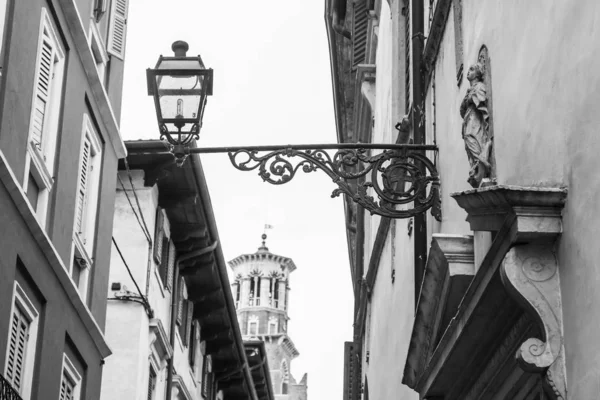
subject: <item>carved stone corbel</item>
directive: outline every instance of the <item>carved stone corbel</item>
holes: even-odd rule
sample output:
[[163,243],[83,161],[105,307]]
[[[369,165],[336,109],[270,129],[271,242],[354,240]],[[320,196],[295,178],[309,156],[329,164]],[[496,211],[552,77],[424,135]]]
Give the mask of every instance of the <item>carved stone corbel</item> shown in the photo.
[[523,369],[534,372],[546,370],[545,383],[553,392],[557,400],[567,399],[566,382],[566,368],[564,360],[564,349],[561,292],[558,263],[551,244],[529,244],[514,246],[504,258],[500,270],[502,280],[509,293],[536,317],[540,321],[543,328],[544,340],[536,338],[529,338],[522,344],[517,352],[516,356]]

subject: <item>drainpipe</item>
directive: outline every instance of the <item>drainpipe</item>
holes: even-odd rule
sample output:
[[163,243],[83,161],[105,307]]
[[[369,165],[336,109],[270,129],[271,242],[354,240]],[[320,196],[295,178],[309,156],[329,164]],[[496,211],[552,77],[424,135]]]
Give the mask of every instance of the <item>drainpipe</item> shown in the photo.
[[[412,30],[411,34],[413,51],[412,69],[413,83],[412,88],[413,98],[412,121],[414,144],[425,144],[426,139],[425,135],[424,112],[424,98],[423,77],[421,68],[424,39],[424,7],[423,0],[412,0],[411,9],[411,16]],[[422,281],[424,274],[427,251],[427,235],[426,212],[414,216],[414,240],[415,306],[417,302]],[[425,173],[423,165],[420,165],[421,172]],[[417,205],[417,199],[414,204]]]
[[177,307],[179,300],[179,289],[178,285],[179,279],[179,264],[188,260],[214,251],[219,243],[216,240],[213,244],[204,248],[192,251],[181,255],[176,258],[173,277],[174,281],[172,285],[173,290],[172,294],[170,327],[170,344],[173,350],[172,355],[168,362],[167,381],[167,387],[166,400],[171,400],[172,388],[175,347],[175,335],[177,312]]

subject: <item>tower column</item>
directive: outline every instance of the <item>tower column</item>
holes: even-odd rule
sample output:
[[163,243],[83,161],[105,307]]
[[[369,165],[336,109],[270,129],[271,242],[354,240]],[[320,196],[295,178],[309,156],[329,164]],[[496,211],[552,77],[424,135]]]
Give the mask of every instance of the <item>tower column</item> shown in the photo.
[[266,307],[271,306],[269,301],[270,283],[270,279],[268,278],[263,277],[261,280],[261,284],[260,295],[261,299],[260,301],[260,305]]
[[286,285],[285,281],[281,280],[278,283],[279,299],[278,309],[286,309]]
[[241,307],[247,307],[249,303],[248,301],[249,299],[250,282],[250,278],[243,278],[241,282],[242,285],[241,290],[241,297],[240,304],[241,302]]

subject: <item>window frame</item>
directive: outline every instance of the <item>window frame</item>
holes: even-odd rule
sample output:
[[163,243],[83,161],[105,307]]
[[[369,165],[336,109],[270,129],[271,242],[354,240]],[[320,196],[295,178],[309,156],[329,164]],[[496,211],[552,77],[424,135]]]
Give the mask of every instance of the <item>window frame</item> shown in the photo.
[[[259,332],[259,319],[256,315],[251,315],[248,320],[248,324],[247,329],[248,336],[258,336]],[[254,324],[256,325],[256,329],[254,333],[252,333],[252,325]]]
[[[29,121],[23,182],[23,191],[27,193],[30,174],[39,188],[37,204],[34,211],[40,224],[45,227],[50,194],[54,183],[54,165],[56,160],[59,125],[59,119],[62,112],[63,86],[66,66],[66,54],[64,46],[55,28],[49,13],[46,8],[42,7],[37,49],[36,56],[36,62],[31,101],[31,108]],[[53,75],[49,92],[46,110],[44,114],[44,120],[41,137],[46,138],[42,142],[42,150],[32,141],[37,92],[40,69],[40,56],[45,38],[47,36],[53,47],[54,64]]]
[[[22,385],[19,393],[24,400],[30,399],[33,380],[33,369],[34,365],[39,325],[39,313],[19,283],[15,281],[13,288],[12,304],[11,305],[9,330],[7,338],[10,338],[10,330],[16,307],[29,321],[28,336],[25,352],[23,374],[21,379]],[[10,346],[7,344],[6,354],[3,373],[5,377],[8,366]]]
[[61,377],[59,389],[59,400],[60,400],[60,389],[62,386],[63,378],[64,380],[66,374],[68,379],[69,379],[74,383],[73,398],[72,400],[80,400],[81,390],[81,386],[82,378],[81,376],[67,355],[63,353],[63,359],[61,371]]
[[81,181],[82,157],[83,147],[86,141],[86,136],[89,137],[90,146],[89,175],[87,178],[86,199],[91,199],[91,201],[84,200],[84,208],[82,218],[83,232],[77,232],[77,202],[74,212],[74,238],[78,236],[80,243],[83,247],[82,250],[86,252],[87,258],[92,262],[95,245],[95,232],[98,219],[98,199],[100,192],[100,178],[102,166],[102,159],[103,151],[101,142],[98,134],[88,114],[84,112],[83,116],[82,139],[79,153],[78,172],[77,177],[78,181],[75,196],[76,200],[81,188]]

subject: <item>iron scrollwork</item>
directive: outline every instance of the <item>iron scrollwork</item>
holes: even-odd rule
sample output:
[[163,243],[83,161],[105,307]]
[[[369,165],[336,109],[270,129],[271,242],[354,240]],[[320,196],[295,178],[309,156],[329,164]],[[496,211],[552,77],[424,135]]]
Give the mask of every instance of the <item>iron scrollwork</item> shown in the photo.
[[390,218],[410,218],[431,208],[436,219],[440,220],[440,180],[434,163],[424,155],[426,149],[437,151],[436,146],[390,145],[388,149],[383,148],[381,153],[370,155],[371,150],[358,144],[353,148],[347,147],[339,149],[331,156],[325,149],[284,147],[262,154],[266,150],[242,148],[232,149],[227,153],[235,168],[242,171],[258,170],[259,176],[266,182],[276,185],[284,184],[291,181],[299,171],[306,173],[322,170],[339,186],[332,193],[332,198],[344,193],[371,213]]

